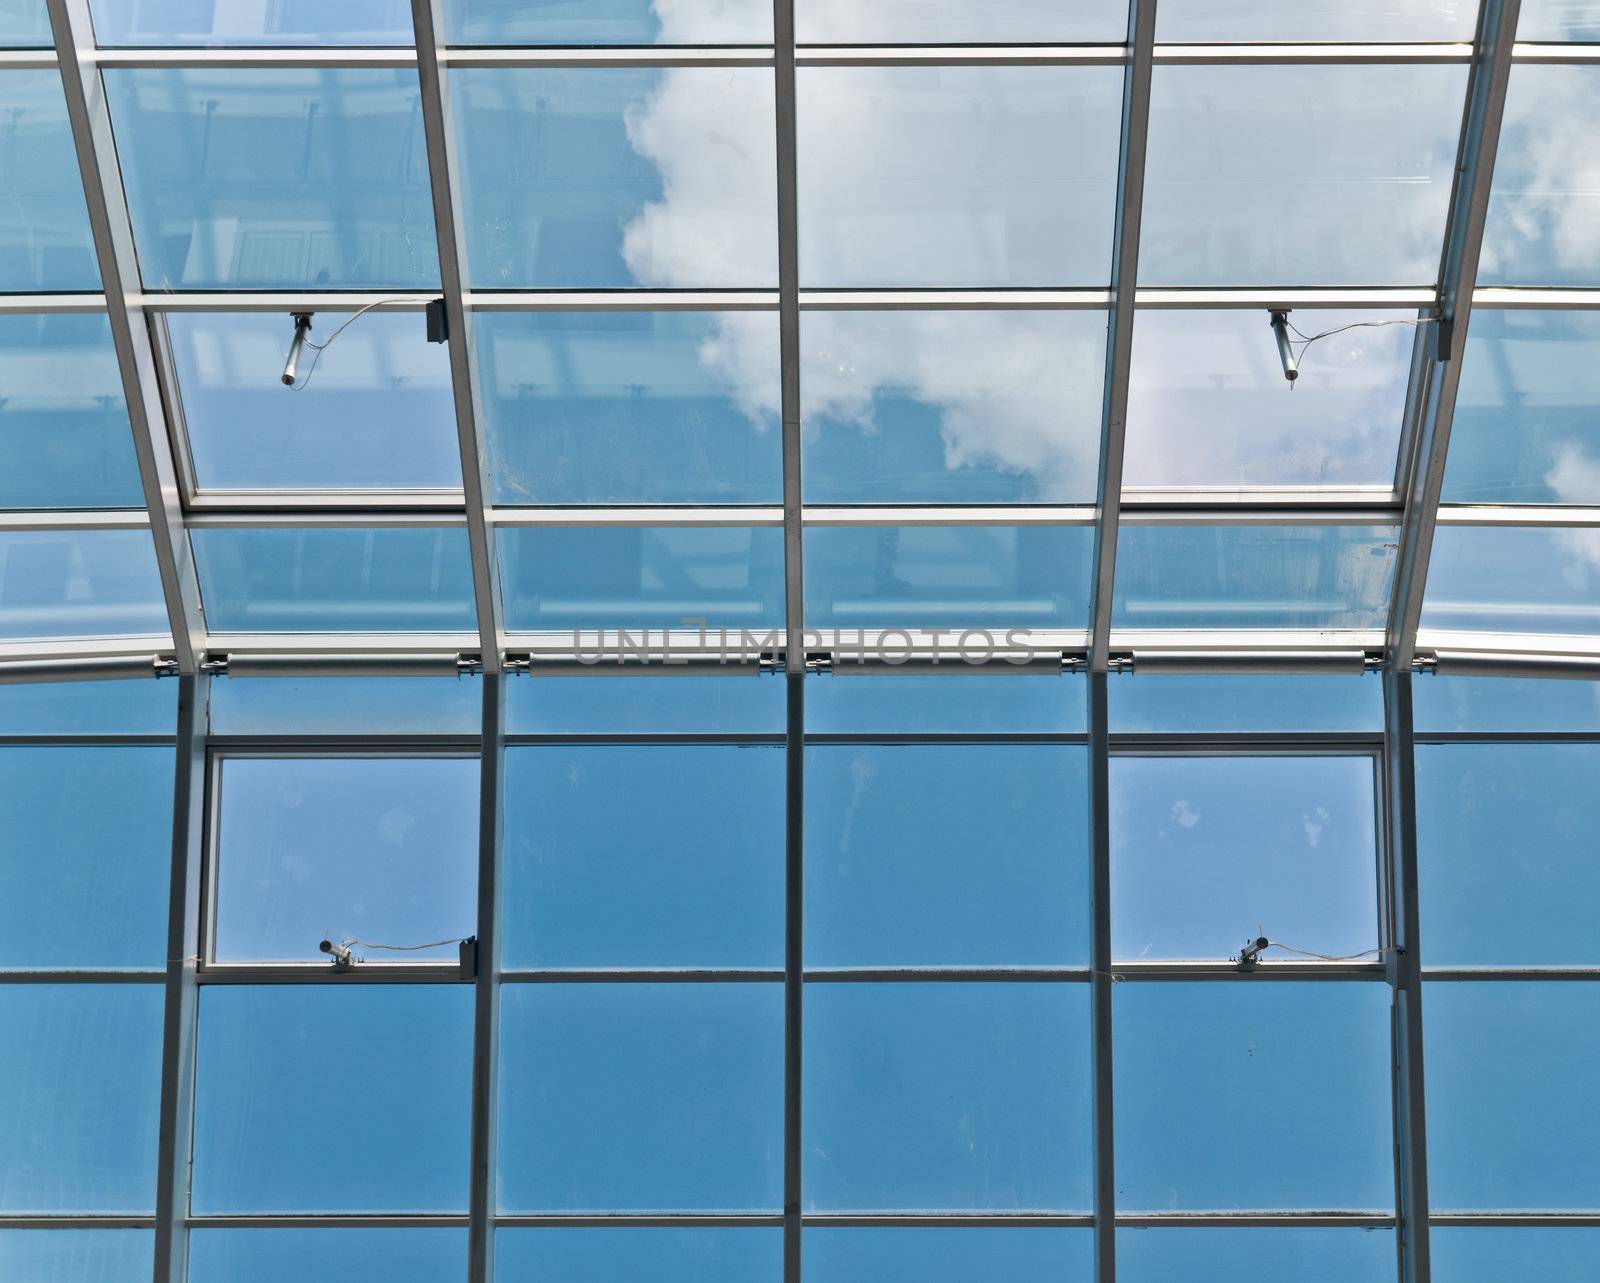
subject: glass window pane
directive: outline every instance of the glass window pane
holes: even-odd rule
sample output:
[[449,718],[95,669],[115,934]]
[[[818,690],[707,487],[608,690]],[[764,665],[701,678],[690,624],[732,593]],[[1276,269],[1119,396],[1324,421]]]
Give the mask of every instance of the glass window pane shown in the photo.
[[[806,623],[811,627],[853,629],[949,629],[944,644],[950,656],[980,659],[989,651],[1012,646],[1007,629],[1019,633],[1015,641],[1025,647],[1029,628],[1064,629],[1087,627],[1093,532],[1088,526],[921,526],[817,527],[805,530]],[[893,658],[895,638],[888,638],[882,649]]]
[[1299,309],[1289,320],[1305,336],[1359,325],[1314,343],[1302,356],[1300,378],[1292,385],[1284,379],[1274,336],[1265,310],[1140,310],[1134,327],[1124,487],[1252,487],[1393,486],[1415,331],[1409,324],[1387,324],[1403,314]]
[[1101,286],[1109,280],[1122,79],[1120,68],[946,67],[806,68],[798,73],[799,254],[802,285],[822,287],[903,286],[987,287]]
[[0,684],[0,735],[146,735],[170,737],[174,736],[178,683],[144,679],[59,683]]
[[622,642],[615,630],[728,628],[732,647],[741,628],[763,634],[783,624],[783,531],[779,528],[707,527],[563,528],[501,528],[498,537],[507,628],[517,632],[549,631],[570,634],[581,653],[614,659]]
[[61,292],[96,291],[101,287],[59,72],[53,69],[0,71],[0,112],[6,124],[0,131],[0,188],[7,196],[0,204],[0,292]]
[[168,633],[168,621],[151,538],[147,529],[84,531],[58,530],[0,531],[0,639],[85,637],[158,636]]
[[1600,1169],[1593,1157],[1600,1148],[1600,1116],[1593,1108],[1594,1066],[1600,1055],[1600,984],[1544,982],[1432,982],[1425,989],[1429,1201],[1433,1210],[1591,1210],[1600,1204]]
[[24,969],[133,967],[159,969],[165,966],[171,858],[173,750],[166,746],[20,747],[0,748],[0,896],[0,967]]
[[472,283],[478,289],[530,287],[613,288],[751,287],[776,285],[775,128],[772,72],[765,68],[458,69],[450,77],[459,147],[463,230]]
[[151,1214],[155,1209],[163,996],[160,984],[17,984],[0,986],[0,1213]]
[[805,847],[805,957],[810,966],[1087,966],[1090,923],[1086,753],[1080,747],[1027,745],[821,745],[806,750]]
[[1262,935],[1298,950],[1342,958],[1368,951],[1378,961],[1376,825],[1374,761],[1370,756],[1169,756],[1117,756],[1111,763],[1112,941],[1118,959],[1220,959],[1234,956],[1248,942]]
[[0,471],[0,509],[81,508],[144,508],[144,500],[109,327],[104,315],[50,314],[0,314]]
[[1271,731],[1380,731],[1383,725],[1382,682],[1365,676],[1251,674],[1247,675],[1186,675],[1139,673],[1134,681],[1113,681],[1108,685],[1110,730],[1121,733]]
[[506,723],[510,734],[656,734],[783,735],[786,715],[784,683],[752,680],[752,666],[740,666],[712,676],[681,676],[669,673],[649,675],[605,675],[605,666],[597,666],[596,675],[541,677],[507,684]]
[[1206,1228],[1123,1228],[1116,1231],[1117,1277],[1124,1283],[1233,1283],[1242,1277],[1289,1280],[1299,1283],[1392,1283],[1396,1275],[1396,1245],[1392,1229],[1302,1228]]
[[1437,676],[1429,680],[1414,683],[1414,720],[1417,733],[1459,731],[1567,731],[1600,732],[1600,683],[1532,678]]
[[1461,125],[1466,68],[1452,65],[1329,65],[1308,66],[1160,66],[1153,77],[1139,282],[1151,286],[1425,286],[1437,276]]
[[781,503],[782,483],[777,315],[769,312],[602,312],[598,313],[480,313],[474,320],[493,499],[501,504]]
[[941,1228],[810,1227],[803,1232],[802,1266],[804,1283],[968,1283],[980,1279],[1003,1280],[1007,1283],[1056,1283],[1093,1277],[1093,1233],[1084,1229],[995,1227]]
[[53,43],[45,0],[0,0],[0,48],[48,48]]
[[1600,120],[1600,67],[1518,64],[1511,72],[1483,242],[1479,285],[1600,286],[1600,198],[1593,181],[1593,138]]
[[341,1228],[195,1229],[189,1234],[187,1283],[281,1283],[312,1278],[368,1278],[390,1283],[464,1283],[467,1275],[467,1236],[464,1228]]
[[782,1201],[782,986],[769,983],[607,984],[509,984],[501,992],[498,1200],[502,1211],[777,1211]]
[[988,0],[978,5],[969,0],[876,0],[870,5],[854,0],[797,0],[795,18],[800,43],[843,44],[873,44],[1124,43],[1128,32],[1126,0],[1096,0],[1064,7],[1055,0]]
[[214,633],[290,632],[472,631],[475,626],[470,556],[466,528],[203,528],[190,531],[208,624]]
[[1187,0],[1158,11],[1157,40],[1164,42],[1373,42],[1472,41],[1475,31],[1477,0],[1345,0],[1334,6],[1311,0]]
[[1538,1278],[1544,1283],[1586,1283],[1600,1275],[1600,1229],[1590,1227],[1436,1226],[1429,1230],[1433,1277],[1440,1283],[1501,1283],[1506,1279],[1520,1277]]
[[784,932],[785,768],[782,748],[715,745],[571,745],[512,748],[507,754],[504,808],[502,963],[509,968],[566,967],[782,967]]
[[1097,486],[1106,318],[1100,311],[948,311],[806,312],[801,320],[801,382],[803,402],[806,498],[814,503],[1093,503]]
[[1092,1159],[1089,986],[1075,983],[844,982],[807,985],[803,1089],[805,1211],[1082,1211],[1090,1207]]
[[90,0],[97,43],[102,46],[248,46],[407,45],[413,41],[410,8],[405,0],[343,0],[331,7],[318,0],[277,0],[265,6],[257,0],[205,0],[201,3],[152,3],[148,0]]
[[327,68],[240,70],[111,68],[103,72],[144,283],[150,289],[438,289],[437,253],[416,73],[405,69]]
[[1361,1210],[1381,1212],[1394,1209],[1389,989],[1381,983],[1261,982],[1124,983],[1115,988],[1115,1118],[1119,1210]]
[[[458,940],[476,933],[478,758],[324,757],[226,757],[219,765],[217,813],[215,958],[219,961],[329,961],[318,949],[319,940],[350,941],[357,957],[368,962],[456,960]],[[361,948],[375,943],[405,946],[404,952]],[[438,941],[444,945],[418,950],[413,947]]]
[[[427,343],[421,315],[373,311],[352,322],[325,353],[307,352],[299,367],[301,383],[292,393],[279,382],[294,328],[285,314],[169,313],[166,318],[196,484],[198,490],[293,489],[460,489],[461,477],[447,347]],[[332,312],[316,314],[309,340],[326,343],[350,315]]]
[[1383,629],[1386,619],[1399,532],[1391,526],[1124,524],[1120,530],[1113,619],[1116,628],[1225,629],[1288,628],[1308,629]]
[[409,733],[479,735],[482,727],[482,683],[470,677],[283,677],[270,680],[215,678],[209,685],[209,726],[213,734],[305,736],[348,733],[355,726],[364,734],[404,735]]
[[1589,42],[1600,41],[1600,3],[1595,0],[1528,0],[1520,11],[1517,35],[1521,41],[1574,41]]
[[545,0],[533,5],[507,0],[443,0],[446,35],[453,45],[715,45],[770,44],[772,40],[772,9],[764,0],[722,0],[708,5],[701,0]]
[[154,1232],[147,1229],[67,1229],[45,1230],[28,1228],[0,1230],[0,1275],[24,1283],[147,1283],[152,1276]]
[[631,1226],[612,1228],[501,1228],[495,1232],[494,1276],[498,1283],[536,1283],[541,1280],[558,1280],[562,1283],[613,1283],[621,1279],[648,1279],[653,1283],[779,1283],[782,1275],[782,1229],[762,1227],[723,1228]]
[[201,989],[196,1073],[192,1208],[195,1215],[262,1212],[466,1212],[467,1200],[473,993],[469,984],[296,985],[211,985]]
[[1579,528],[1477,527],[1441,525],[1435,535],[1421,623],[1424,629],[1471,630],[1505,633],[1595,634],[1600,631],[1600,530]]
[[852,672],[847,659],[835,674],[806,683],[806,727],[808,733],[923,733],[993,732],[1054,734],[1087,733],[1086,681],[1079,675],[997,675],[989,669],[961,673],[961,681],[949,681],[946,675],[903,675],[868,669],[869,681],[838,681]]

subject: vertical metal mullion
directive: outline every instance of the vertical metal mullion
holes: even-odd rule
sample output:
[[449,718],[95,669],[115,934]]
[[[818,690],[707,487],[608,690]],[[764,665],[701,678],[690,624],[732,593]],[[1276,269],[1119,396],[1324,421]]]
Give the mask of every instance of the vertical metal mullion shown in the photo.
[[141,289],[134,238],[116,153],[110,113],[101,75],[94,61],[94,36],[87,0],[48,0],[48,11],[122,389],[129,418],[162,591],[180,673],[194,674],[207,643],[198,579],[184,525],[182,495],[168,435],[157,362],[148,325],[138,301]]
[[497,1127],[500,954],[500,879],[505,751],[505,675],[487,672],[483,677],[482,736],[481,746],[476,970],[474,989],[469,1211],[469,1283],[493,1283],[494,1229]]
[[796,66],[794,30],[794,0],[774,0],[774,82],[776,117],[777,218],[785,570],[786,671],[792,675],[805,671],[802,488],[801,484],[800,361],[798,254]]
[[804,673],[786,674],[785,957],[783,1244],[783,1283],[801,1283],[802,1221],[802,1050],[804,969],[803,958],[804,824]]
[[1098,1283],[1114,1283],[1116,1191],[1114,1165],[1112,1023],[1113,983],[1111,974],[1109,739],[1107,675],[1104,671],[1089,674],[1089,790],[1092,884],[1091,909],[1091,995],[1094,1089],[1094,1199],[1095,1277]]
[[206,747],[210,678],[203,674],[179,676],[166,968],[164,986],[163,1043],[158,1133],[154,1283],[185,1283],[187,1272],[187,1231],[192,1159],[194,1083],[198,1012],[198,964],[201,945],[201,877],[206,825]]
[[1128,37],[1129,59],[1125,72],[1116,212],[1116,238],[1112,250],[1110,282],[1113,298],[1108,324],[1097,498],[1096,542],[1091,613],[1090,670],[1103,672],[1107,667],[1123,472],[1127,408],[1150,103],[1156,9],[1156,0],[1130,0]]

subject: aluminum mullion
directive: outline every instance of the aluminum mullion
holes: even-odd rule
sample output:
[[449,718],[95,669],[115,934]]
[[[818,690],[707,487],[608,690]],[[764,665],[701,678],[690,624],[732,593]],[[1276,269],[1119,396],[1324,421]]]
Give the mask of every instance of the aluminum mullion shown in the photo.
[[1112,1041],[1114,976],[1111,934],[1110,779],[1110,746],[1107,672],[1095,670],[1088,676],[1089,780],[1089,817],[1091,848],[1091,1015],[1093,1046],[1093,1193],[1095,1252],[1096,1283],[1116,1283],[1116,1203]]
[[167,429],[156,356],[149,329],[137,302],[141,289],[134,239],[116,154],[109,106],[98,69],[94,65],[94,38],[88,0],[48,0],[48,10],[126,409],[128,413],[173,646],[181,673],[194,674],[205,649],[205,624],[193,553],[183,526],[182,494]]
[[804,673],[804,606],[801,408],[801,357],[799,307],[796,50],[794,24],[794,0],[773,0],[775,113],[776,121],[776,199],[778,282],[785,595],[785,669],[792,676]]
[[1149,114],[1157,0],[1130,0],[1128,36],[1130,58],[1125,75],[1116,210],[1116,239],[1112,248],[1110,283],[1114,298],[1108,322],[1096,507],[1099,514],[1095,543],[1089,659],[1091,670],[1104,673],[1108,664],[1119,512],[1124,468],[1126,417],[1131,369],[1131,352]]
[[1419,327],[1411,384],[1408,390],[1406,436],[1410,444],[1407,509],[1401,531],[1385,652],[1392,668],[1408,671],[1413,662],[1460,378],[1503,115],[1520,0],[1483,0],[1468,87],[1462,134],[1441,263],[1435,324]]
[[[783,1112],[783,1283],[802,1283],[803,1132],[802,1128],[803,1016],[805,975],[803,950],[805,706],[805,671],[786,674],[785,913]],[[790,0],[778,0],[780,7]]]

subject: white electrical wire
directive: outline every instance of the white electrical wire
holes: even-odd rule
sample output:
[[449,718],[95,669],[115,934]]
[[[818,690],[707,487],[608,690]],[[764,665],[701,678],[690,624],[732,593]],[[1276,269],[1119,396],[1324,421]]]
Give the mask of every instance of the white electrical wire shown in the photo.
[[[1303,360],[1305,351],[1316,341],[1358,328],[1378,328],[1398,325],[1416,327],[1437,322],[1439,317],[1414,318],[1350,323],[1308,336],[1301,332],[1285,316],[1284,325],[1301,340],[1298,350],[1294,353],[1297,369]],[[1292,392],[1297,380],[1292,380],[1290,386]]]
[[434,301],[431,297],[398,296],[378,300],[364,306],[353,313],[320,344],[313,342],[308,338],[304,340],[303,346],[312,349],[315,354],[304,375],[298,383],[290,385],[290,391],[302,391],[309,383],[317,367],[323,352],[353,323],[372,310],[389,305],[427,303]]
[[1274,940],[1269,940],[1267,947],[1278,949],[1312,959],[1328,962],[1352,962],[1380,956],[1399,951],[1391,947],[1379,947],[1348,955],[1330,955],[1302,949]]
[[449,938],[421,944],[391,944],[374,942],[352,938],[342,938],[341,943],[345,948],[360,947],[389,951],[419,951],[451,945],[464,943],[467,938]]

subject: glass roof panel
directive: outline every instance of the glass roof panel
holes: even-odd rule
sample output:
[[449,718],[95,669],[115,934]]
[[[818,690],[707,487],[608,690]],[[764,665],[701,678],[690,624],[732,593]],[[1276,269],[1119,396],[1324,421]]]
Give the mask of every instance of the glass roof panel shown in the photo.
[[801,318],[801,386],[805,455],[802,476],[807,500],[818,504],[981,503],[1092,503],[1096,493],[1104,374],[1106,317],[1101,311],[944,310],[936,311],[806,311]]
[[45,0],[0,0],[0,48],[31,48],[50,47],[53,42]]
[[778,319],[773,312],[609,312],[580,313],[480,313],[475,320],[477,365],[494,503],[509,505],[776,503],[782,500]]
[[377,1277],[388,1283],[434,1283],[466,1277],[467,1233],[465,1228],[274,1227],[268,1228],[196,1228],[188,1233],[188,1283],[280,1283],[284,1280],[318,1277]]
[[1561,1226],[1468,1226],[1436,1226],[1429,1229],[1433,1276],[1443,1283],[1496,1283],[1520,1275],[1565,1283],[1577,1283],[1600,1276],[1600,1227]]
[[0,314],[0,509],[100,508],[144,508],[144,499],[108,321],[100,314]]
[[447,40],[455,45],[769,45],[772,40],[772,5],[766,0],[539,0],[535,5],[523,0],[436,0],[443,13]]
[[19,1280],[36,1279],[56,1283],[146,1283],[153,1271],[154,1229],[46,1229],[27,1228],[0,1229],[0,1276]]
[[[422,315],[374,312],[355,320],[324,352],[306,352],[300,362],[300,383],[292,390],[279,382],[295,325],[287,314],[235,313],[170,313],[165,317],[197,490],[298,489],[460,489],[460,460],[447,346],[427,343]],[[337,312],[315,315],[309,341],[324,342],[351,317]]]
[[1516,65],[1511,70],[1477,281],[1481,285],[1600,286],[1600,179],[1593,140],[1600,129],[1600,66]]
[[1391,526],[1364,525],[1174,524],[1125,524],[1119,534],[1113,626],[1130,629],[1382,629],[1385,623],[1395,562],[1397,530]]
[[[1203,1225],[1144,1228],[1121,1227],[1116,1231],[1117,1277],[1124,1283],[1168,1283],[1179,1278],[1185,1283],[1234,1283],[1243,1272],[1264,1279],[1337,1280],[1341,1283],[1393,1283],[1397,1250],[1391,1229],[1328,1227],[1270,1227],[1227,1228]],[[1453,1275],[1436,1274],[1442,1282],[1462,1283]]]
[[157,69],[108,68],[103,72],[144,283],[150,289],[437,289],[437,253],[416,73],[410,70],[365,68]]
[[702,677],[666,672],[617,674],[614,655],[595,667],[593,675],[542,677],[536,681],[509,683],[506,694],[506,721],[508,734],[574,735],[629,734],[783,735],[785,720],[785,696],[782,683],[741,680],[753,674],[744,666]]
[[870,681],[850,681],[854,666],[846,657],[831,674],[810,683],[806,692],[806,727],[808,733],[863,734],[978,734],[996,732],[1024,735],[1081,735],[1087,732],[1086,682],[1081,675],[1018,673],[1002,665],[979,672],[964,671],[953,646],[948,657],[962,681],[949,681],[944,674],[898,674],[875,670]]
[[1139,673],[1140,681],[1111,682],[1108,691],[1110,729],[1113,733],[1234,732],[1377,732],[1383,725],[1382,684],[1365,675],[1237,674],[1169,674]]
[[1517,633],[1600,634],[1600,528],[1475,527],[1446,525],[1436,530],[1421,621],[1422,628]]
[[769,1226],[627,1226],[609,1227],[499,1227],[494,1234],[495,1279],[500,1283],[522,1280],[558,1279],[570,1283],[604,1283],[608,1280],[649,1278],[652,1283],[751,1283],[782,1278],[782,1229]]
[[796,39],[803,44],[990,44],[1013,43],[1046,44],[1124,44],[1128,24],[1126,0],[1093,0],[1064,6],[1057,0],[877,0],[865,4],[857,0],[795,0]]
[[1525,0],[1520,9],[1517,37],[1521,41],[1591,42],[1600,41],[1600,0]]
[[918,1228],[811,1225],[802,1231],[806,1277],[821,1283],[859,1283],[866,1280],[926,1283],[965,1283],[977,1279],[1004,1279],[1008,1283],[1043,1283],[1094,1278],[1094,1237],[1088,1228],[1056,1228],[1029,1226],[925,1227]]
[[820,287],[902,286],[982,287],[1105,286],[1109,279],[1123,75],[1117,67],[804,67],[797,74],[799,246],[801,285]]
[[468,631],[475,628],[472,575],[466,528],[273,528],[202,528],[189,531],[208,624],[215,633]]
[[1133,332],[1124,487],[1393,486],[1415,331],[1410,325],[1382,325],[1401,317],[1398,313],[1300,309],[1289,317],[1300,332],[1311,336],[1353,324],[1361,327],[1323,338],[1305,350],[1299,380],[1286,381],[1266,310],[1144,310],[1138,312]]
[[319,0],[205,0],[201,3],[167,0],[90,0],[96,43],[101,46],[252,46],[409,45],[412,41],[411,11],[407,0],[340,0],[336,5]]
[[1157,10],[1156,40],[1163,42],[1397,42],[1472,41],[1478,16],[1476,0],[1340,0],[1332,5],[1323,0],[1185,0]]
[[0,640],[46,638],[153,636],[167,635],[169,626],[152,543],[148,529],[119,530],[0,530]]
[[0,203],[0,292],[70,292],[99,290],[100,282],[60,75],[51,69],[0,70],[0,189],[6,196]]
[[1600,312],[1551,310],[1505,311],[1478,308],[1471,316],[1449,446],[1443,501],[1461,503],[1600,504],[1600,365],[1592,357],[1600,347]]
[[1140,286],[1428,286],[1437,275],[1462,120],[1466,67],[1455,65],[1162,65],[1154,69],[1139,271]]
[[461,199],[469,272],[475,288],[773,287],[777,281],[774,91],[772,72],[765,68],[458,69],[449,77],[459,146]]

